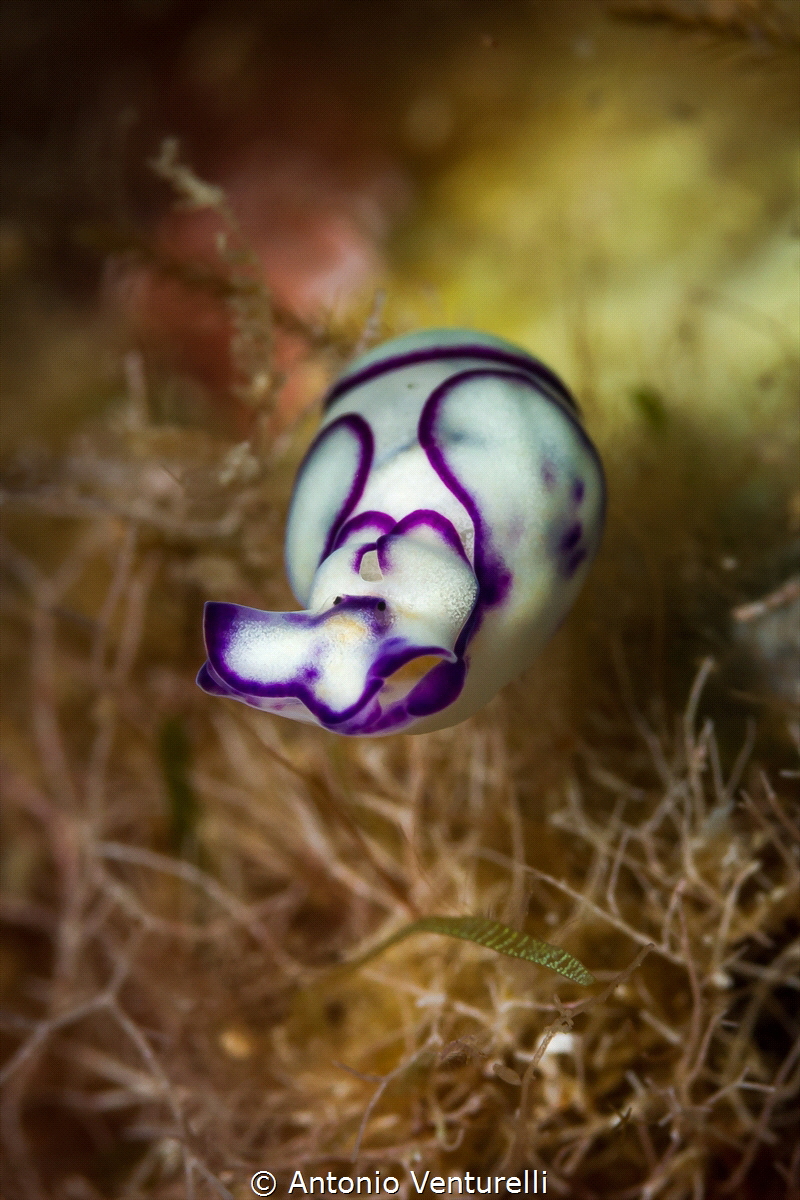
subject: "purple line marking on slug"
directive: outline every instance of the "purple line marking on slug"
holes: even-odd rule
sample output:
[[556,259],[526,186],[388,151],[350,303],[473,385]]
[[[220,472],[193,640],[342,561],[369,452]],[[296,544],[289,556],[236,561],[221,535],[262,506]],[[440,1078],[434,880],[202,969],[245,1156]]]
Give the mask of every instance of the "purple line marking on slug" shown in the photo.
[[349,429],[355,436],[359,444],[359,460],[349,491],[332,522],[320,560],[323,561],[331,552],[334,547],[339,530],[358,502],[362,494],[369,474],[374,452],[374,440],[371,428],[365,419],[357,414],[346,414],[324,428],[309,448],[300,465],[294,487],[295,493],[299,488],[305,466],[324,446],[325,441],[343,428]]
[[524,371],[533,378],[545,395],[564,404],[575,413],[580,415],[579,405],[560,379],[542,363],[531,356],[514,354],[497,348],[476,344],[433,347],[389,356],[340,379],[329,391],[323,402],[324,411],[348,392],[389,372],[423,363],[474,358]]
[[353,558],[353,570],[355,574],[359,574],[363,560],[367,553],[376,550],[377,542],[366,542],[358,547]]
[[341,731],[353,734],[371,735],[401,727],[410,719],[418,719],[438,712],[454,702],[463,689],[466,672],[466,665],[462,658],[454,662],[444,661],[430,671],[415,686],[404,699],[393,704],[382,712],[379,706],[364,711],[349,721],[347,729]]
[[432,509],[418,509],[403,517],[390,531],[392,536],[399,536],[421,526],[434,530],[449,545],[469,564],[469,560],[461,539],[451,521]]
[[440,657],[446,663],[455,661],[454,653],[450,658],[442,658],[442,648],[434,646],[416,646],[410,647],[399,638],[391,640],[385,644],[381,652],[370,669],[370,677],[374,676],[385,680],[404,666],[418,658],[430,656]]
[[365,420],[355,414],[349,414],[339,421],[333,422],[330,428],[346,425],[354,432],[360,443],[360,458],[350,491],[331,527],[322,556],[322,561],[331,553],[338,531],[355,507],[363,492],[369,473],[374,451],[374,440],[371,428]]
[[345,543],[353,534],[367,530],[378,530],[382,534],[390,532],[394,527],[396,523],[395,519],[388,514],[372,510],[359,514],[346,522],[338,529],[332,549],[335,550]]
[[468,512],[475,528],[475,571],[480,587],[478,603],[483,607],[499,604],[508,592],[512,580],[511,573],[500,558],[491,554],[489,537],[478,504],[449,468],[445,453],[438,443],[435,430],[436,421],[441,404],[456,387],[479,378],[509,379],[535,388],[528,376],[520,372],[486,368],[480,368],[456,373],[434,389],[424,407],[418,424],[418,438],[433,467],[443,482]]

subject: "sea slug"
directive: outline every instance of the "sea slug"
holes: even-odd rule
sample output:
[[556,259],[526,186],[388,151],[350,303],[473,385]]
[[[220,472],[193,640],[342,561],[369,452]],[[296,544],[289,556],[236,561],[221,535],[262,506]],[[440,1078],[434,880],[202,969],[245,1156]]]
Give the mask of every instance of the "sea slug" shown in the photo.
[[599,545],[604,515],[604,479],[599,457],[583,427],[576,402],[554,373],[523,350],[494,336],[456,329],[419,332],[389,341],[355,360],[327,393],[322,425],[297,474],[286,531],[286,562],[290,583],[303,611],[276,614],[221,601],[206,604],[204,630],[208,658],[197,679],[203,690],[342,734],[368,736],[439,729],[465,720],[529,665],[571,607]]

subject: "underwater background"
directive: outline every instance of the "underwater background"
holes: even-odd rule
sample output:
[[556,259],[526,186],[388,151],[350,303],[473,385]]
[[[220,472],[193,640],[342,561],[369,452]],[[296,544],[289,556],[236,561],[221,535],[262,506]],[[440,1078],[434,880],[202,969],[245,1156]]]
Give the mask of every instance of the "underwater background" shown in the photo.
[[[798,180],[800,8],[793,0],[123,0],[6,0],[0,9],[3,76],[2,300],[2,874],[3,1198],[13,1200],[249,1197],[253,1172],[272,1170],[283,1196],[294,1173],[397,1177],[400,1196],[416,1195],[408,1175],[547,1171],[548,1195],[581,1198],[793,1197],[800,1193],[798,966],[800,673],[800,214]],[[293,476],[318,422],[323,389],[356,352],[411,329],[467,325],[521,343],[573,389],[605,464],[610,499],[604,544],[575,609],[535,665],[469,722],[434,734],[349,740],[207,697],[197,689],[203,600],[291,609],[281,546]],[[597,979],[590,988],[471,943],[419,932],[347,971],[342,967],[410,923],[434,915],[489,917],[569,950]]]

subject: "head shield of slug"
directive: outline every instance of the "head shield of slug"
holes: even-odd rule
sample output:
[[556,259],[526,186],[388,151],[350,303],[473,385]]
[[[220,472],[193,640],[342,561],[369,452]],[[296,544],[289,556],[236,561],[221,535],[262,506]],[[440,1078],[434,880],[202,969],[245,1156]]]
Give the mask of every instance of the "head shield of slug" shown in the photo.
[[604,485],[599,459],[581,424],[577,405],[557,376],[522,349],[493,336],[462,330],[437,330],[404,336],[374,349],[352,364],[327,395],[321,429],[298,471],[287,526],[285,565],[302,612],[270,613],[227,603],[209,603],[204,617],[207,660],[197,680],[205,691],[343,734],[373,736],[397,731],[422,732],[452,725],[471,715],[530,663],[570,609],[598,547],[603,523]]
[[306,612],[270,613],[226,603],[208,603],[204,616],[208,660],[198,681],[209,692],[239,699],[260,708],[350,734],[383,732],[437,710],[460,690],[465,667],[456,649],[474,608],[478,589],[476,578],[466,558],[438,534],[424,528],[381,536],[375,544],[344,545],[326,557],[315,577]]

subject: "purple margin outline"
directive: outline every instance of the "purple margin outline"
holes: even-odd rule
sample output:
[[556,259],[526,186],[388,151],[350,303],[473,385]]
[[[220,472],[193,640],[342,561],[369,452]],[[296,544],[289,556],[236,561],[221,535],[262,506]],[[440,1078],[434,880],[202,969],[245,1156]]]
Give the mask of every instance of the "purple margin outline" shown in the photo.
[[[519,355],[477,343],[465,343],[460,345],[431,347],[387,357],[369,365],[350,375],[345,375],[330,388],[323,401],[323,413],[349,391],[392,371],[421,363],[441,361],[463,358],[477,358],[489,362],[526,371],[545,391],[549,398],[561,402],[575,414],[582,415],[577,402],[557,375],[537,359],[523,354]],[[550,395],[549,389],[553,390],[557,395]]]
[[[232,626],[243,618],[267,625],[272,614],[231,602],[206,602],[204,614],[204,631],[208,658],[198,674],[197,682],[205,690],[212,684],[214,694],[239,699],[281,699],[290,697],[299,700],[325,728],[334,728],[359,716],[380,691],[387,677],[415,658],[431,655],[443,657],[442,665],[458,668],[464,664],[444,655],[440,646],[405,647],[399,639],[391,639],[369,669],[364,689],[357,701],[341,712],[337,712],[316,698],[312,690],[298,677],[266,684],[248,680],[226,667],[219,653],[220,646],[230,640]],[[367,610],[374,609],[377,602],[366,598],[345,598],[340,609]],[[295,622],[314,626],[324,624],[327,614],[299,614],[281,614],[281,620],[288,616],[303,619]],[[408,701],[413,693],[389,710],[395,713]],[[374,715],[366,724],[373,725],[376,719]]]

